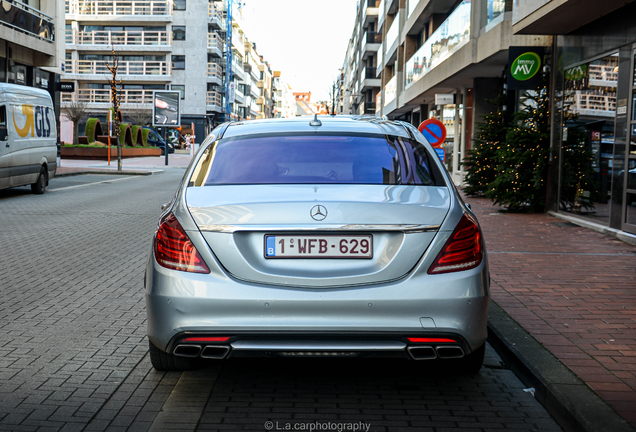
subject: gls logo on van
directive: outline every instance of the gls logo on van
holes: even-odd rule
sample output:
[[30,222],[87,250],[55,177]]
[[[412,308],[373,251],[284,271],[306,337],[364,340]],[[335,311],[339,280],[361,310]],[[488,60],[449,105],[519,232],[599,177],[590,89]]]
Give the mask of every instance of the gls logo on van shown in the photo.
[[19,127],[16,121],[16,106],[13,104],[13,121],[15,129],[20,137],[25,138],[31,133],[31,137],[50,137],[52,129],[49,114],[52,110],[48,107],[28,105],[23,103],[22,107],[18,106],[18,119],[25,118],[24,126]]

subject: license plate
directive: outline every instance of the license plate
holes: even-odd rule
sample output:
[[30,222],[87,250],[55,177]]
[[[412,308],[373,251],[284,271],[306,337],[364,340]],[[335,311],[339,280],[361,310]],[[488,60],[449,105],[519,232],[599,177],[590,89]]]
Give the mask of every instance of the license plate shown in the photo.
[[334,235],[265,235],[265,258],[373,258],[373,239],[372,235],[352,235],[348,236]]

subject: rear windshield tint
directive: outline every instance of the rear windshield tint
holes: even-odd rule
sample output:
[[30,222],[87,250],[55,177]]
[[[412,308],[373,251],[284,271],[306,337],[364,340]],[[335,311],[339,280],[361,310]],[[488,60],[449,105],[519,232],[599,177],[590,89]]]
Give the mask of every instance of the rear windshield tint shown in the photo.
[[248,138],[235,138],[219,141],[208,147],[197,164],[190,183],[191,186],[219,185],[285,184],[339,184],[416,185],[435,186],[443,184],[436,167],[432,166],[429,153],[421,143],[398,137],[374,136],[356,136],[304,135],[280,136],[259,136]]

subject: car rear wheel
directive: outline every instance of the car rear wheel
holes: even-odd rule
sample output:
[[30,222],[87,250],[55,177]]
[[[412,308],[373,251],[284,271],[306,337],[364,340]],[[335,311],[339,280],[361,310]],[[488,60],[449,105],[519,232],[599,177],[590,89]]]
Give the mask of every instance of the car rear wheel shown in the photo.
[[45,167],[41,165],[41,169],[38,177],[35,183],[31,184],[31,188],[33,193],[38,194],[43,194],[45,190],[47,181],[47,172]]
[[149,348],[151,364],[157,371],[183,371],[193,369],[195,365],[195,359],[191,358],[177,356],[165,352],[161,350],[149,341]]

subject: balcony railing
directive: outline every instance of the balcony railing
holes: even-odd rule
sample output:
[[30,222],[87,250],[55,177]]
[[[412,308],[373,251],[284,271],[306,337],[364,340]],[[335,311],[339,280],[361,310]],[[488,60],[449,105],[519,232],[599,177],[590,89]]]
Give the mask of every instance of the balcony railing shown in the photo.
[[393,76],[393,78],[385,85],[384,90],[384,95],[385,99],[384,102],[384,106],[386,106],[390,103],[396,98],[397,88],[397,76]]
[[223,107],[223,99],[222,94],[219,93],[215,91],[208,91],[207,94],[206,104],[209,105],[215,105],[219,107]]
[[208,48],[216,48],[220,50],[222,52],[224,51],[223,46],[223,41],[220,36],[216,33],[208,33],[208,45],[207,43]]
[[171,32],[161,31],[93,31],[89,32],[73,31],[66,31],[66,44],[91,45],[106,45],[104,46],[117,45],[148,46],[170,46],[172,43]]
[[[163,75],[167,76],[171,74],[171,67],[170,62],[150,61],[119,61],[117,75]],[[68,74],[87,74],[112,75],[104,61],[90,60],[65,60],[65,72]]]
[[126,0],[122,1],[114,0],[66,0],[66,13],[70,14],[89,15],[97,15],[101,16],[106,15],[155,15],[170,16],[172,12],[172,6],[173,2],[170,0]]
[[367,31],[365,40],[367,44],[378,44],[382,42],[382,36],[381,34],[374,31]]
[[365,79],[377,79],[376,68],[377,67],[365,67],[364,70],[364,75]]
[[417,81],[442,62],[447,59],[468,42],[470,38],[471,18],[471,4],[470,0],[464,0],[440,26],[414,55],[407,61],[405,69],[405,88]]
[[224,2],[209,2],[208,5],[208,18],[211,19],[215,19],[215,18],[222,22],[223,22],[224,18],[224,7],[223,9]]
[[[72,93],[61,93],[61,102],[69,102],[76,101],[90,103],[111,103],[111,98],[110,89],[79,89]],[[118,92],[121,104],[152,104],[153,100],[153,90],[129,89],[122,89]]]
[[208,67],[207,74],[208,77],[213,78],[215,77],[221,80],[222,80],[223,76],[222,69],[221,65],[214,63],[208,63]]

